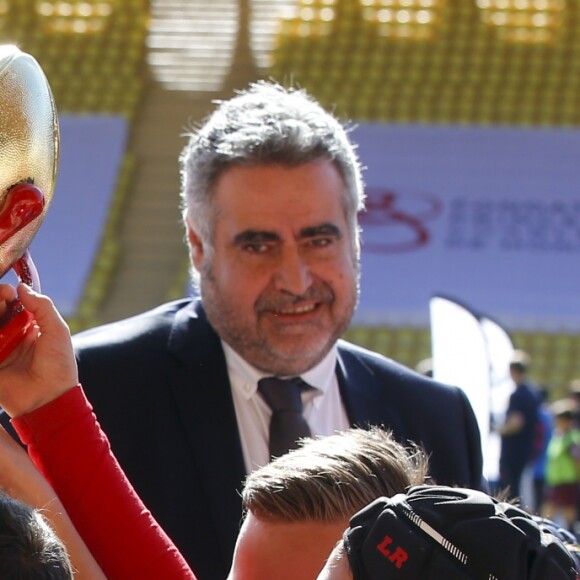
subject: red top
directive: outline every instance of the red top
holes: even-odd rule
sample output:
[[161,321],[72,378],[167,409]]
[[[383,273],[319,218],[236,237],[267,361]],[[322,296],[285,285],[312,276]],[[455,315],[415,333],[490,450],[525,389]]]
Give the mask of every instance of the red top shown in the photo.
[[101,429],[81,388],[77,386],[51,402],[30,413],[11,420],[34,463],[52,485],[65,507],[79,533],[109,580],[134,578],[139,580],[180,579],[195,580],[195,576],[178,550],[139,498],[111,451],[107,437]]

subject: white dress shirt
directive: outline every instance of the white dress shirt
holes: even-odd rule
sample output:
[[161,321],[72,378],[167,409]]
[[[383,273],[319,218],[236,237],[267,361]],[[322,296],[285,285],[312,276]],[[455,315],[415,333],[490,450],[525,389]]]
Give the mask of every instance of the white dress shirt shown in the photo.
[[[271,375],[258,370],[247,362],[226,343],[222,340],[231,387],[247,474],[270,461],[268,447],[269,425],[272,412],[257,390],[258,380]],[[337,350],[335,345],[321,362],[308,371],[299,376],[312,387],[302,393],[303,407],[303,414],[310,428],[312,435],[329,435],[348,428],[349,424],[346,411],[341,400],[336,373]]]

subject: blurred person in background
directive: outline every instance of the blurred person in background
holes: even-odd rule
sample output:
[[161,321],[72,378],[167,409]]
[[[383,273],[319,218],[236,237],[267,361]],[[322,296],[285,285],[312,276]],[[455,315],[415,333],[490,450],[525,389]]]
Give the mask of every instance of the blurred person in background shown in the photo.
[[514,390],[510,396],[503,423],[498,430],[501,437],[501,445],[499,467],[500,488],[507,491],[511,498],[521,498],[521,489],[522,477],[527,466],[533,461],[536,450],[539,400],[536,387],[528,380],[529,356],[522,351],[515,351],[510,366],[510,374],[514,384]]
[[546,477],[546,491],[542,514],[550,519],[563,518],[566,526],[570,531],[575,532],[575,525],[578,520],[578,506],[580,502],[580,429],[576,423],[574,403],[568,399],[562,399],[552,404],[552,411],[554,418],[554,431],[547,450]]
[[545,486],[547,455],[547,449],[553,433],[554,425],[554,420],[552,410],[548,400],[549,391],[546,387],[542,387],[538,392],[540,402],[538,409],[538,419],[536,435],[536,446],[535,459],[533,465],[533,501],[532,508],[535,513],[540,513],[545,494]]
[[416,371],[424,376],[433,377],[433,363],[432,358],[425,358],[418,362],[415,368]]
[[575,414],[575,421],[580,428],[580,378],[576,378],[571,381],[568,386],[568,393],[567,397],[574,403],[575,407],[574,416]]

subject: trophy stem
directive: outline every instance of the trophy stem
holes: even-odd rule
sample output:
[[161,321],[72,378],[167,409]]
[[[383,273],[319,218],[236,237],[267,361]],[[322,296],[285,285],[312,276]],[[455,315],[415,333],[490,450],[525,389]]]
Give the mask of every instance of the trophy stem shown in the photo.
[[[0,363],[5,360],[25,337],[35,327],[35,321],[31,313],[25,309],[20,300],[17,299],[7,303],[6,310],[0,318]],[[26,250],[23,256],[12,266],[18,278],[21,282],[26,284],[36,291],[40,291],[40,283],[38,273],[35,265],[28,250]]]
[[13,268],[20,282],[25,283],[37,292],[41,291],[40,281],[37,269],[28,250],[26,250],[24,254],[13,266]]

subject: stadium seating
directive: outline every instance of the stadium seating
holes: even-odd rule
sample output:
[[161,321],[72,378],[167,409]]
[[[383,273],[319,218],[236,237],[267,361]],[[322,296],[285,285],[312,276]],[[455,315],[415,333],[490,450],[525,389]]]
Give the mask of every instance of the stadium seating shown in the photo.
[[[407,123],[572,127],[580,126],[580,3],[561,0],[298,0],[293,1],[230,0],[227,15],[248,14],[249,5],[265,20],[247,30],[259,74],[303,86],[341,117],[361,121]],[[147,43],[153,2],[141,0],[0,0],[0,35],[3,42],[14,42],[36,56],[50,79],[58,109],[65,114],[119,114],[134,124],[150,73],[147,61]],[[118,227],[133,178],[134,156],[127,150],[100,249],[77,315],[69,321],[75,330],[102,322],[98,314],[119,259]],[[515,346],[530,352],[535,379],[562,393],[571,379],[580,376],[580,335],[517,331],[512,331]],[[428,328],[352,327],[347,334],[349,339],[413,366],[431,353]],[[284,6],[268,53],[264,38],[255,39],[275,7]],[[181,296],[187,276],[185,262],[167,283],[167,299]],[[191,93],[196,100],[215,98],[220,92],[211,83],[211,90]],[[193,15],[202,4],[191,0]]]

